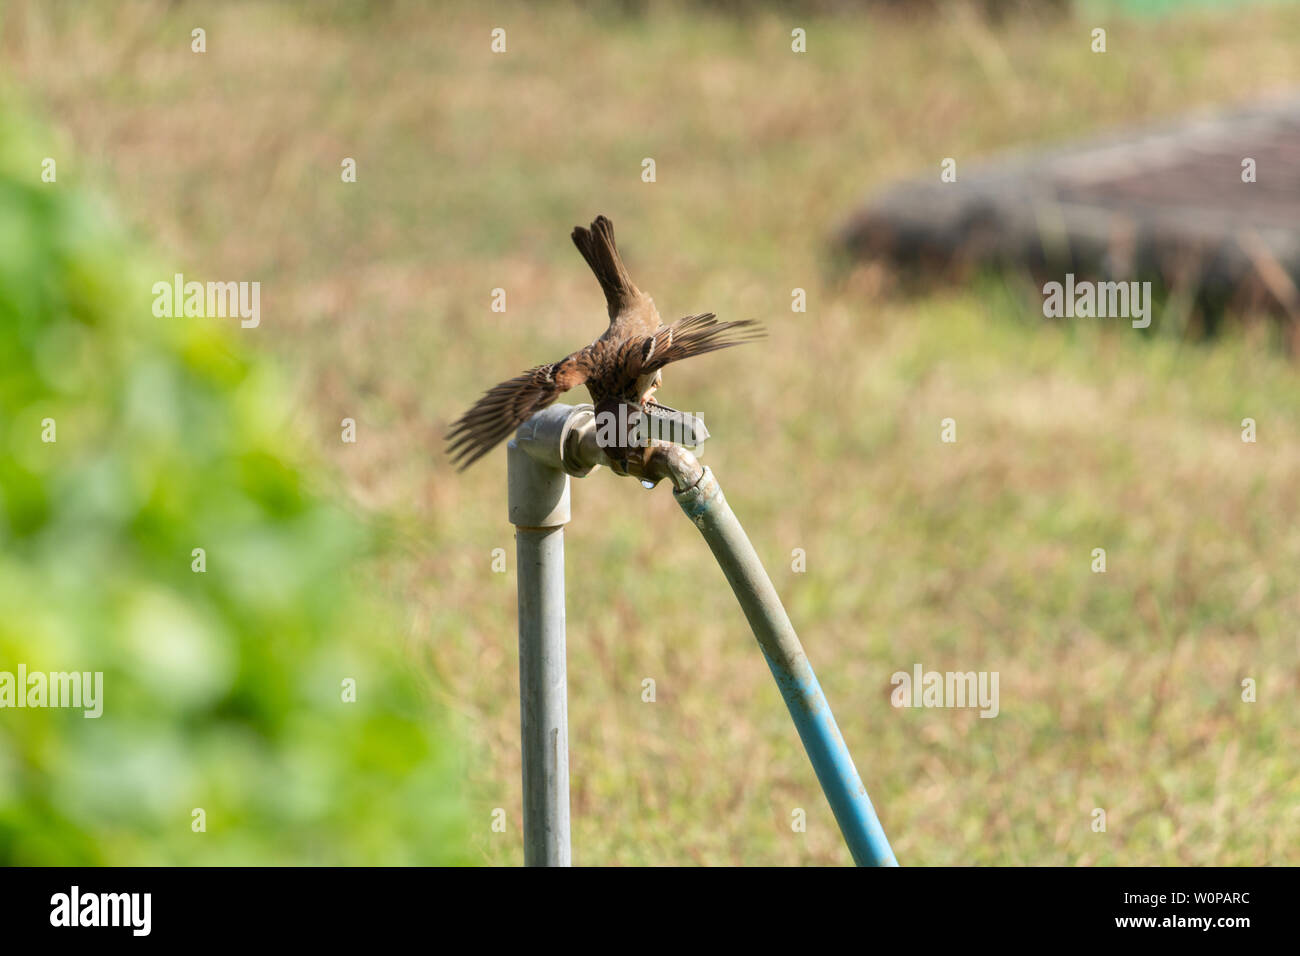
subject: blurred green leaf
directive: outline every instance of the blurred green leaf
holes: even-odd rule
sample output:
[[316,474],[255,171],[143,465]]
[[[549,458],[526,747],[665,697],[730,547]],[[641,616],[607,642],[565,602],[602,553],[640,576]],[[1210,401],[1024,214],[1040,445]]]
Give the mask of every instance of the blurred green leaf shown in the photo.
[[[446,715],[427,700],[389,614],[366,599],[357,563],[371,548],[371,530],[315,492],[286,421],[285,399],[272,371],[236,347],[237,331],[215,320],[154,318],[149,290],[167,271],[150,265],[91,202],[63,185],[46,184],[26,164],[35,136],[0,95],[0,643],[0,671],[103,671],[103,716],[88,720],[80,709],[0,709],[0,864],[468,863],[457,744]],[[206,832],[191,831],[193,808],[206,811]],[[343,680],[357,681],[356,703],[342,702]],[[205,549],[206,572],[191,570],[194,548]],[[43,420],[55,420],[57,442],[42,441]]]

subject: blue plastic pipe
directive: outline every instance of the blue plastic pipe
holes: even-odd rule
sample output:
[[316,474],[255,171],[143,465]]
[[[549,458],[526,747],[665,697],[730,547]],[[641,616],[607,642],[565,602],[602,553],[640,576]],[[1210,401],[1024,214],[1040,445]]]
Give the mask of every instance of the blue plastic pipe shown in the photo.
[[674,493],[679,505],[701,532],[715,556],[737,598],[760,645],[853,858],[858,866],[898,866],[897,862],[811,666],[781,602],[752,545],[709,469],[705,467],[698,482]]

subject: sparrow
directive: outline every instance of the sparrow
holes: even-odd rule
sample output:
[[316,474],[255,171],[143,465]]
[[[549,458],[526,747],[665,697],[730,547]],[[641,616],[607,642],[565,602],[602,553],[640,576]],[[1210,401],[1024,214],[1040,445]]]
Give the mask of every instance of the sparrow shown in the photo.
[[570,236],[597,279],[606,298],[609,324],[601,335],[585,347],[552,364],[539,365],[489,389],[478,402],[450,427],[446,437],[449,459],[462,471],[494,448],[534,414],[554,402],[562,393],[585,383],[598,415],[623,403],[648,411],[654,393],[663,382],[662,369],[672,362],[752,341],[764,335],[760,325],[752,320],[719,322],[714,313],[691,315],[665,326],[651,298],[635,286],[618,252],[612,222],[602,214],[588,228],[576,227]]

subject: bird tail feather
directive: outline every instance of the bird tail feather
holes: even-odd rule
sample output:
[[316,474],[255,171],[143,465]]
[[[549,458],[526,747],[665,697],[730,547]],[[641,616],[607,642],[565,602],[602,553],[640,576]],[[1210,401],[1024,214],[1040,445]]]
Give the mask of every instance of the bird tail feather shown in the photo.
[[631,301],[641,297],[641,292],[634,284],[617,250],[612,222],[601,214],[592,222],[590,228],[576,227],[572,234],[572,240],[597,278],[606,297],[608,310],[611,320],[617,316]]

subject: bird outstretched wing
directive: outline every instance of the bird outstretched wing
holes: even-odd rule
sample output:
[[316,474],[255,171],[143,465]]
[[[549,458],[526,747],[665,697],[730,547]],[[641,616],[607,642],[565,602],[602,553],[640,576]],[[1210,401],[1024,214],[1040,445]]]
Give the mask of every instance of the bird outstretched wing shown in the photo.
[[641,346],[642,361],[640,372],[644,374],[655,371],[673,362],[714,351],[743,344],[763,338],[766,334],[761,325],[753,320],[718,322],[715,313],[705,313],[684,318],[660,329],[655,334],[644,339]]
[[463,471],[493,448],[538,411],[554,402],[562,393],[586,381],[589,370],[584,350],[573,354],[554,364],[538,366],[489,389],[477,403],[452,425],[447,434],[447,453],[458,470]]

